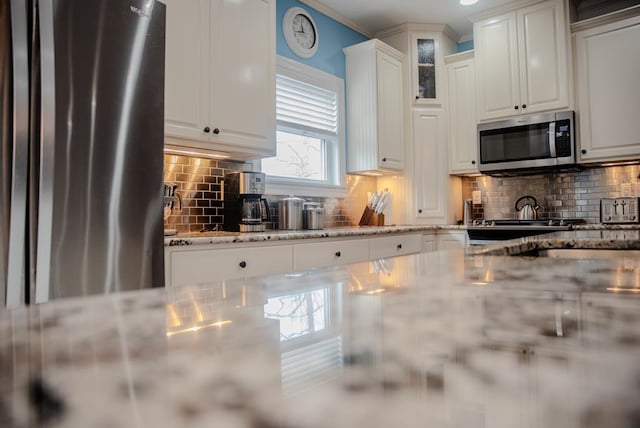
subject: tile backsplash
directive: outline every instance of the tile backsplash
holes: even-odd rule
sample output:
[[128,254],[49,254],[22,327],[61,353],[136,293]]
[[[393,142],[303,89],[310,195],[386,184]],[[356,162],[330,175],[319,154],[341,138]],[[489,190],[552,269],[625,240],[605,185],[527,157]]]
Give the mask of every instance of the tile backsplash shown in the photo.
[[[164,178],[165,182],[178,184],[177,193],[181,196],[183,203],[182,211],[172,213],[165,222],[165,228],[176,229],[178,233],[193,232],[201,231],[205,226],[210,227],[223,224],[224,208],[221,189],[223,177],[226,172],[237,171],[252,171],[252,164],[248,163],[172,155],[164,155]],[[375,191],[375,179],[364,180],[348,178],[349,191],[346,198],[323,198],[299,196],[305,199],[321,203],[325,210],[325,228],[349,226],[356,224],[360,209],[364,207],[355,196],[367,191]],[[266,224],[268,229],[277,229],[278,221],[278,200],[282,199],[285,195],[266,195],[269,204],[272,217],[272,221]],[[357,195],[352,190],[357,190]]]
[[574,172],[549,173],[515,177],[494,177],[484,176],[463,178],[463,198],[471,198],[473,190],[480,190],[482,194],[482,205],[474,205],[472,215],[474,219],[492,219],[517,218],[514,208],[515,201],[522,195],[533,195],[540,204],[539,217],[583,218],[589,223],[599,223],[599,204],[601,198],[626,196],[622,191],[623,183],[630,183],[631,195],[637,196],[636,187],[639,181],[640,165],[624,166],[589,168]]

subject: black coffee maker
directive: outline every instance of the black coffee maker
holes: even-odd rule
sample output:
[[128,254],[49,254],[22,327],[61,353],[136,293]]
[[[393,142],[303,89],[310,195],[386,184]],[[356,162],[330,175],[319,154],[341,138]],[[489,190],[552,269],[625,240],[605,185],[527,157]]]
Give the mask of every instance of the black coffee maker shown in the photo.
[[265,221],[270,221],[271,218],[267,201],[263,196],[265,189],[265,174],[258,172],[231,172],[224,175],[224,230],[229,231],[252,232],[261,232],[265,230]]

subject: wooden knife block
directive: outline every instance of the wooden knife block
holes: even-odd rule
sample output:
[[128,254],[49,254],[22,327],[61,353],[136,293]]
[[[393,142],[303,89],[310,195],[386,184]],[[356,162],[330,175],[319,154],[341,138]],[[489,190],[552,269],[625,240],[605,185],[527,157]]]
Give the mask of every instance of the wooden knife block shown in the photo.
[[373,209],[368,206],[366,206],[359,223],[360,226],[384,226],[384,214],[380,213],[381,214],[376,214]]

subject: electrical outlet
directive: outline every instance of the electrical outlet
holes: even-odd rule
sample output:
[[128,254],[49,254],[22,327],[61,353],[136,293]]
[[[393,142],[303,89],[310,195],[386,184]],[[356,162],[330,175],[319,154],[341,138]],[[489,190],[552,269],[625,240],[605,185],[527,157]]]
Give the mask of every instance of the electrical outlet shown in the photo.
[[472,194],[473,205],[478,205],[482,203],[482,196],[481,191],[477,190],[479,191],[473,191]]
[[621,196],[624,197],[631,197],[632,195],[632,186],[630,182],[626,182],[621,184]]

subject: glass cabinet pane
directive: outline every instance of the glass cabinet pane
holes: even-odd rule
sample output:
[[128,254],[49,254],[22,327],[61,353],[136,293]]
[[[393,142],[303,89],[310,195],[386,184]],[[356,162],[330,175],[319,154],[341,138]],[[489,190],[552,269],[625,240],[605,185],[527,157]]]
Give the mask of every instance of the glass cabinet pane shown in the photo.
[[436,89],[435,50],[435,39],[417,39],[418,77],[418,98],[435,99],[436,97]]

